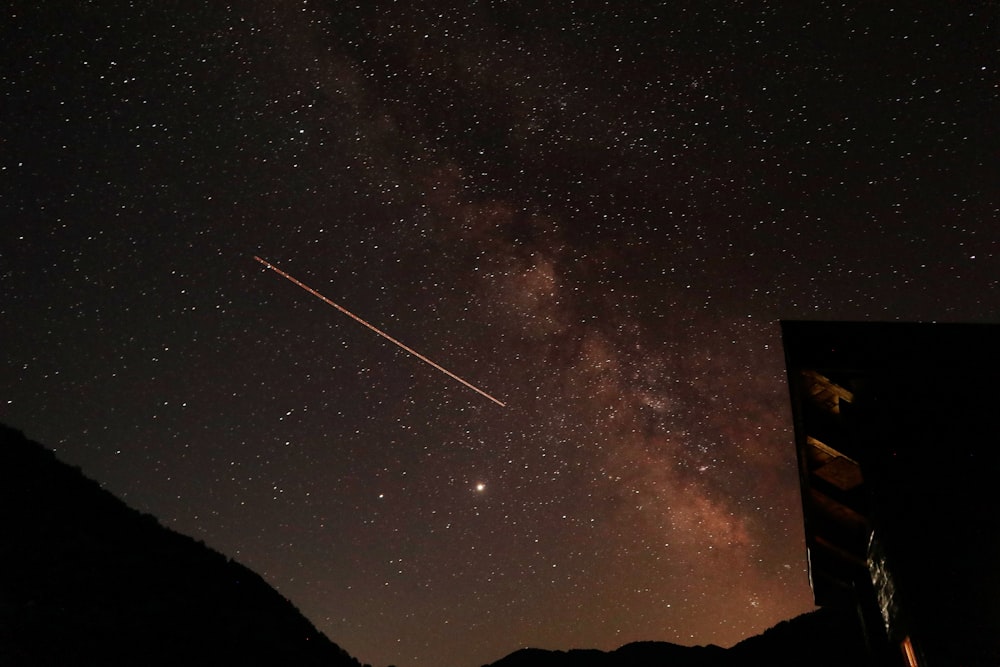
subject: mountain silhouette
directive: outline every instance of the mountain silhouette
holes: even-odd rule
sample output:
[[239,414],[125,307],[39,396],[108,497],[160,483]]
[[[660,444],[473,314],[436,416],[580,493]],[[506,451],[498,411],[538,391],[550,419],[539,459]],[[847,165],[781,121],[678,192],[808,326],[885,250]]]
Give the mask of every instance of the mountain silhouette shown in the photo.
[[[116,667],[216,664],[346,667],[361,667],[361,663],[320,633],[297,609],[254,572],[197,541],[160,525],[154,517],[137,512],[44,448],[15,430],[0,424],[0,524],[4,532],[0,545],[0,665],[7,667],[89,666]],[[870,664],[856,618],[850,610],[821,609],[784,622],[727,650],[717,646],[689,647],[663,642],[635,642],[609,652],[592,649],[560,651],[527,648],[518,650],[486,667],[725,667],[741,665],[844,667]]]
[[825,607],[779,623],[762,634],[745,639],[727,650],[728,665],[766,665],[770,667],[864,667],[875,664],[867,649],[859,617],[853,608]]
[[154,517],[135,511],[74,468],[57,460],[53,454],[13,429],[0,425],[0,524],[4,533],[0,545],[0,664],[6,667],[180,665],[217,664],[347,667],[360,667],[360,663],[320,633],[294,606],[251,570],[194,540],[160,525]]
[[515,652],[496,662],[484,667],[640,667],[646,666],[677,667],[714,667],[725,664],[726,650],[717,646],[697,647],[687,647],[665,642],[649,642],[630,643],[610,652],[591,649],[576,649],[565,651],[526,648]]
[[761,634],[747,639],[728,649],[712,645],[690,647],[664,642],[633,642],[610,652],[587,649],[559,651],[528,648],[520,650],[484,667],[732,667],[752,665],[765,665],[773,667],[860,667],[871,664],[866,652],[858,622],[851,611],[824,608],[782,622]]

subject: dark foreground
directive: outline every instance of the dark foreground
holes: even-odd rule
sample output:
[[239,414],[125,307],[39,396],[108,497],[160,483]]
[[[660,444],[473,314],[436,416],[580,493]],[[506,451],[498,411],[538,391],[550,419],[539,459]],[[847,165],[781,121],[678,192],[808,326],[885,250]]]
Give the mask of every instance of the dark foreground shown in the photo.
[[[154,517],[135,511],[74,468],[58,461],[49,450],[0,424],[0,520],[5,536],[0,542],[0,665],[41,667],[60,665],[255,665],[359,667],[361,663],[320,633],[297,609],[254,572],[197,541],[161,526]],[[777,666],[845,667],[865,664],[864,650],[852,616],[822,610],[784,622],[731,648],[679,646],[661,642],[637,642],[608,653],[594,650],[549,651],[524,648],[494,663],[492,667],[623,667],[627,666],[714,667],[754,664]]]

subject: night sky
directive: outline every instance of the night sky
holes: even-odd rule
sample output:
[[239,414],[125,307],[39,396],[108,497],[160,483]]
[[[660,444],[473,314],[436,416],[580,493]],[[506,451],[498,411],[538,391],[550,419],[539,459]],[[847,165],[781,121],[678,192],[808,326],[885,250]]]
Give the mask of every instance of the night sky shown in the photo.
[[[1000,322],[1000,168],[997,4],[950,2],[861,3],[583,2],[370,2],[139,3],[99,1],[9,3],[0,22],[0,417],[138,508],[258,571],[325,633],[360,660],[377,665],[475,667],[524,646],[613,648],[635,639],[728,645],[811,608],[779,318]],[[507,405],[500,406],[412,356],[255,261],[256,254]]]

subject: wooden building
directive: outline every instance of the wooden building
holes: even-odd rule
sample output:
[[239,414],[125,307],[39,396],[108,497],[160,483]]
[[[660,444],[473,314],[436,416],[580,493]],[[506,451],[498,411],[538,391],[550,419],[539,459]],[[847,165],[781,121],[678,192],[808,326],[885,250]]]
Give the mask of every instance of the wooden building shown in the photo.
[[820,322],[785,321],[782,329],[800,475],[810,579],[817,604],[855,607],[875,665],[934,667],[1000,665],[1000,325]]

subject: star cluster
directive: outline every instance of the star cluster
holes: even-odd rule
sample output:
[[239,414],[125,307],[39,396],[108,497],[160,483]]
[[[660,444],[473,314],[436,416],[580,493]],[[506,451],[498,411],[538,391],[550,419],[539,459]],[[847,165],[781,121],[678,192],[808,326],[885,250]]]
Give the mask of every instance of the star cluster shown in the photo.
[[[0,312],[4,321],[0,415],[138,508],[256,569],[333,640],[366,663],[481,665],[523,646],[613,648],[635,639],[728,645],[811,608],[778,318],[997,321],[1000,311],[997,9],[954,3],[669,3],[531,2],[407,3],[263,2],[183,8],[101,0],[89,3],[17,2],[4,10],[0,164]],[[253,261],[257,254],[506,404],[502,408],[412,357]]]

